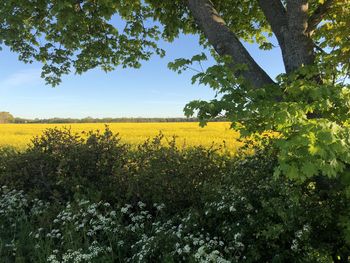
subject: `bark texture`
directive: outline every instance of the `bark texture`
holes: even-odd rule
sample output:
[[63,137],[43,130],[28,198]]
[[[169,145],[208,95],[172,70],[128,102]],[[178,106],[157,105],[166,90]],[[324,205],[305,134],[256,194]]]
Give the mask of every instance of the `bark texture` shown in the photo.
[[308,27],[308,14],[309,8],[307,0],[287,0],[287,12],[288,28],[288,32],[285,36],[286,43],[284,53],[284,60],[286,72],[289,73],[297,69],[303,65],[308,65],[313,64],[315,59],[314,48],[314,44],[307,31]]
[[[289,73],[297,69],[303,65],[309,65],[313,63],[315,58],[314,49],[314,44],[310,36],[309,25],[310,18],[308,13],[309,9],[307,0],[287,0],[287,8],[285,8],[280,0],[259,0],[259,4],[279,43],[281,49],[286,72]],[[315,16],[314,23],[317,23]]]
[[[310,16],[308,0],[287,0],[283,2],[280,0],[258,0],[259,5],[272,29],[277,39],[281,49],[286,73],[290,73],[305,65],[312,65],[315,61],[315,54],[314,49],[315,45],[311,37],[313,31],[322,20],[330,8],[334,0],[327,0],[314,11]],[[217,11],[210,0],[186,0],[188,7],[192,14],[197,24],[216,51],[221,56],[228,55],[232,57],[234,61],[233,66],[240,64],[247,64],[248,70],[240,73],[245,79],[258,88],[268,84],[273,84],[274,82],[267,74],[254,60],[247,51],[235,34],[226,25],[224,20]]]
[[214,48],[218,54],[222,56],[227,55],[231,56],[233,59],[233,66],[241,64],[246,64],[249,69],[238,73],[254,86],[258,88],[268,84],[274,84],[274,82],[268,75],[254,60],[233,32],[226,26],[225,22],[215,9],[210,0],[188,0],[188,6],[197,24],[201,29],[207,38],[209,42]]
[[285,38],[286,34],[288,34],[288,24],[286,11],[280,0],[259,0],[259,4],[265,16],[271,27],[273,32],[274,32],[282,51],[285,50],[285,43],[286,45]]

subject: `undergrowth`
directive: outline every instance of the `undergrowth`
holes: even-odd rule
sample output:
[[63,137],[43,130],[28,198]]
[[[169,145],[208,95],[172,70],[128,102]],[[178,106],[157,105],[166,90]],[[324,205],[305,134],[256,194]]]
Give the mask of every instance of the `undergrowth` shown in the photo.
[[29,148],[20,153],[10,148],[0,149],[0,262],[102,262],[314,262],[342,262],[350,252],[347,241],[348,197],[344,194],[342,182],[337,179],[313,178],[301,184],[282,177],[274,178],[273,173],[276,166],[276,153],[273,147],[256,148],[254,154],[250,149],[249,154],[242,151],[234,157],[212,148],[196,147],[180,149],[176,146],[175,139],[166,139],[162,134],[134,148],[122,143],[107,127],[105,131],[76,134],[69,130],[48,129],[42,136],[34,138]]

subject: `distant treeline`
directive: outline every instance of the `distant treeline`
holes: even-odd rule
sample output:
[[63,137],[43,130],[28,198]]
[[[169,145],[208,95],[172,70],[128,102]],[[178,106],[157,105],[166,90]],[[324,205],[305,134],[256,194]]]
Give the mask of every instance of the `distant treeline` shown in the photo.
[[12,115],[8,112],[3,111],[1,112],[0,113],[0,124],[5,123],[12,123],[14,122],[14,118],[13,115]]
[[[10,123],[125,123],[129,122],[136,123],[159,122],[196,122],[200,121],[196,118],[96,118],[89,117],[80,119],[68,118],[60,118],[38,119],[32,119],[14,118]],[[225,121],[227,120],[223,118],[218,118],[211,121],[215,122]]]

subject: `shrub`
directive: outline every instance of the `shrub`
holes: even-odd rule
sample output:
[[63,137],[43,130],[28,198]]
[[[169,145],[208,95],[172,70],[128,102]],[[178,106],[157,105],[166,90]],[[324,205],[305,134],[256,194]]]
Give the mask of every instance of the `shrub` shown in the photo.
[[128,194],[127,202],[134,203],[141,201],[147,204],[160,203],[165,203],[167,207],[171,207],[171,212],[175,212],[191,207],[200,207],[203,203],[203,197],[211,191],[220,186],[222,178],[225,176],[225,172],[230,164],[230,160],[226,157],[218,154],[217,149],[211,148],[196,147],[183,150],[177,148],[174,138],[163,145],[165,139],[161,133],[152,140],[148,140],[143,144],[138,146],[136,150],[131,152],[124,179],[124,189],[128,189],[127,196]]
[[4,172],[0,179],[2,184],[24,190],[28,193],[31,193],[40,199],[50,200],[54,199],[66,201],[72,199],[75,195],[94,194],[89,192],[90,188],[96,190],[92,192],[96,195],[101,195],[105,192],[113,192],[116,190],[111,188],[115,179],[113,172],[123,166],[126,161],[125,154],[127,150],[127,146],[121,143],[119,138],[110,131],[107,127],[103,134],[98,131],[80,135],[72,132],[68,129],[49,129],[44,132],[42,136],[34,138],[29,148],[24,151],[19,153],[8,161]]
[[333,190],[326,193],[318,184],[319,178],[313,178],[306,182],[301,184],[283,177],[274,178],[272,175],[276,166],[276,154],[270,149],[259,150],[254,154],[237,160],[233,170],[224,185],[217,193],[217,199],[207,205],[194,221],[198,221],[204,218],[202,227],[208,231],[214,236],[218,236],[227,242],[240,242],[241,251],[233,251],[229,258],[237,257],[238,262],[332,262],[332,256],[335,260],[337,255],[343,255],[343,259],[347,259],[350,251],[346,238],[346,228],[342,226],[342,221],[349,216],[348,198],[344,191],[344,185],[337,179],[323,178],[324,184]]
[[28,149],[23,152],[19,152],[11,158],[1,155],[0,160],[6,160],[0,179],[0,183],[16,189],[21,189],[37,198],[44,200],[70,201],[77,197],[82,198],[87,197],[95,201],[104,200],[113,203],[136,203],[140,201],[150,204],[163,202],[175,212],[180,211],[185,208],[201,205],[203,192],[218,186],[226,168],[230,163],[229,159],[216,153],[217,149],[198,147],[182,150],[177,147],[174,140],[167,141],[162,134],[134,149],[122,143],[117,135],[113,135],[107,126],[104,132],[89,132],[85,134],[72,133],[69,129],[47,129],[42,136],[34,138]]
[[107,129],[103,132],[91,132],[81,135],[73,134],[68,130],[51,129],[33,140],[32,145],[23,153],[7,149],[0,152],[0,183],[9,185],[0,190],[0,257],[10,262],[235,262],[347,262],[350,253],[348,239],[349,199],[346,193],[346,184],[339,178],[314,177],[302,183],[283,177],[272,177],[278,160],[275,150],[268,146],[252,149],[248,147],[249,154],[242,153],[233,158],[210,149],[200,147],[177,149],[174,139],[167,141],[161,134],[134,149],[124,144]]

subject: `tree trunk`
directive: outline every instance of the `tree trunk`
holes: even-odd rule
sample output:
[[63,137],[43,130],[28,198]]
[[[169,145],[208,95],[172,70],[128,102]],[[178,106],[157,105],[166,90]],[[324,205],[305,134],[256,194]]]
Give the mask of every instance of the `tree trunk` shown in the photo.
[[285,66],[286,72],[289,73],[297,69],[302,66],[306,65],[310,65],[314,63],[315,59],[314,48],[314,44],[310,36],[307,32],[308,26],[308,0],[287,0],[287,10],[288,32],[287,31],[284,37],[286,45],[285,43],[284,49],[282,53]]
[[318,19],[312,19],[313,22],[309,21],[308,6],[307,0],[287,0],[287,10],[283,5],[280,0],[259,0],[259,4],[278,41],[280,46],[285,67],[286,73],[290,73],[304,65],[309,65],[313,64],[315,59],[314,49],[314,44],[310,36],[310,27],[308,27],[309,22],[313,26],[316,24]]
[[[281,0],[258,0],[259,4],[277,39],[281,49],[286,73],[288,74],[298,69],[303,66],[311,65],[315,63],[314,43],[311,37],[313,31],[321,21],[324,16],[329,10],[334,0],[327,0],[316,9],[313,14],[309,14],[308,0],[285,0],[285,6]],[[218,13],[210,0],[187,0],[187,4],[198,26],[202,31],[209,42],[220,56],[229,55],[233,60],[232,67],[243,64],[247,65],[248,70],[237,72],[254,86],[258,88],[270,84],[274,84],[274,82],[260,66],[253,59],[237,37],[226,25],[224,20]],[[316,81],[321,81],[321,77],[316,77]]]
[[222,17],[218,14],[210,0],[188,0],[188,6],[198,26],[202,30],[209,42],[220,56],[229,55],[233,60],[232,67],[244,64],[248,67],[248,69],[237,72],[237,75],[243,76],[245,80],[257,88],[270,84],[274,84],[274,82],[262,68],[257,64],[237,37],[226,25]]

